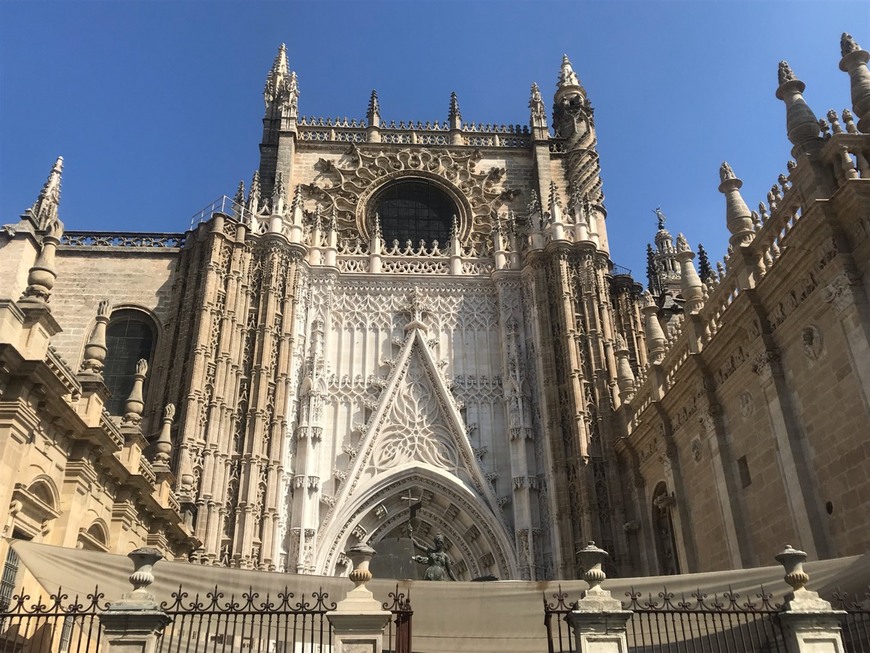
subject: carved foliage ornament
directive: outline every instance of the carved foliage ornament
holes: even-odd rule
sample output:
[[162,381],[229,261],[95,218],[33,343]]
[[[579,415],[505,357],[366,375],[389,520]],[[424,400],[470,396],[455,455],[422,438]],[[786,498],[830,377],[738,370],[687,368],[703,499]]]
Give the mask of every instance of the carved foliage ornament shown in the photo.
[[352,144],[342,159],[337,162],[322,157],[315,167],[321,174],[315,181],[302,187],[306,197],[317,200],[325,212],[330,213],[334,207],[340,237],[344,239],[369,238],[369,221],[372,216],[365,215],[368,203],[374,194],[390,181],[403,177],[419,177],[441,182],[443,189],[456,200],[460,228],[459,233],[463,241],[478,244],[486,240],[491,230],[490,221],[501,202],[511,201],[521,193],[517,190],[504,188],[501,182],[506,169],[495,167],[482,173],[475,169],[482,156],[479,150],[456,152],[440,149],[405,148],[397,151],[367,151]]

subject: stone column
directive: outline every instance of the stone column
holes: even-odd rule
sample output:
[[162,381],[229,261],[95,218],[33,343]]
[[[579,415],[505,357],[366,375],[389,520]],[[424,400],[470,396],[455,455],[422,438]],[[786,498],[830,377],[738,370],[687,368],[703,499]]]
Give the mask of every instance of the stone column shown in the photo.
[[335,653],[382,653],[384,629],[393,614],[384,610],[365,585],[372,577],[369,567],[370,561],[375,554],[375,550],[364,544],[359,544],[350,548],[347,553],[355,567],[349,576],[356,586],[337,605],[336,610],[326,614],[334,630],[333,649]]
[[833,610],[829,602],[821,598],[817,592],[805,589],[810,577],[801,567],[807,557],[806,553],[786,545],[785,549],[776,556],[776,560],[782,564],[786,571],[785,580],[794,590],[786,594],[780,617],[788,653],[845,653],[845,648],[842,640],[840,624],[846,612],[841,610]]
[[619,600],[612,597],[610,592],[599,587],[606,577],[601,567],[608,553],[589,542],[586,547],[576,553],[584,570],[583,579],[591,586],[582,595],[575,609],[566,618],[574,633],[577,653],[628,653],[626,633],[626,625],[633,613],[629,610],[625,610]]
[[173,620],[161,610],[155,598],[146,588],[155,580],[152,571],[153,565],[164,556],[154,548],[139,548],[128,554],[134,565],[134,570],[129,579],[134,588],[132,592],[123,594],[120,600],[112,602],[106,611],[99,616],[103,629],[103,653],[156,653],[164,628]]

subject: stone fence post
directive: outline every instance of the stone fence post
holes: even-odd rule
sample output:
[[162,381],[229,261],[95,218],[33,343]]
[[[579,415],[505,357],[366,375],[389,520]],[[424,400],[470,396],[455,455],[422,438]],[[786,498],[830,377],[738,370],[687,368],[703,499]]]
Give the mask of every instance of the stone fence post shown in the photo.
[[806,553],[786,545],[785,549],[774,558],[786,569],[785,581],[794,591],[787,593],[779,616],[788,653],[844,653],[845,649],[842,638],[840,624],[846,613],[840,610],[833,610],[829,602],[821,598],[817,592],[806,589],[809,577],[802,566],[807,557]]
[[132,592],[123,594],[120,600],[110,603],[107,610],[99,616],[103,629],[103,653],[155,653],[165,627],[173,620],[161,610],[155,598],[146,588],[155,580],[152,571],[153,565],[164,557],[157,549],[145,547],[133,551],[128,556],[133,561],[134,570],[129,579],[134,588]]
[[327,617],[333,627],[334,635],[334,653],[382,653],[384,628],[392,617],[392,613],[384,610],[365,585],[372,577],[369,567],[370,561],[375,554],[375,550],[364,544],[356,544],[346,552],[353,564],[353,570],[348,576],[356,585]]
[[594,542],[589,542],[586,547],[576,553],[584,570],[583,578],[589,585],[589,589],[583,592],[575,609],[565,617],[574,633],[577,653],[628,653],[626,634],[626,624],[633,614],[632,610],[625,610],[619,600],[612,597],[610,592],[600,587],[606,576],[601,567],[609,553],[595,546]]

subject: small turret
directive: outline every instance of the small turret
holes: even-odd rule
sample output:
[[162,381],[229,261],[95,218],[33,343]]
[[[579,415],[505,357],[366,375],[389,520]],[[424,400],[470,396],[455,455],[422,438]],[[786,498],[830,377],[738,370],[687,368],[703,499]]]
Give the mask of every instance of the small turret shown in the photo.
[[567,55],[563,56],[556,92],[554,96],[553,123],[562,137],[569,138],[575,133],[574,116],[580,113],[591,122],[591,108],[586,97],[586,93],[579,80]]
[[862,132],[866,133],[870,132],[870,74],[867,64],[870,59],[870,53],[860,48],[852,36],[847,33],[843,33],[841,39],[841,52],[842,58],[839,65],[840,69],[849,74],[851,83],[851,98],[854,112],[859,119],[857,127]]
[[648,257],[652,254],[652,265],[647,267],[650,278],[650,290],[659,294],[670,291],[675,297],[680,291],[680,276],[679,267],[675,256],[676,252],[672,236],[665,225],[667,219],[660,207],[656,207],[654,211],[657,222],[657,231],[654,238],[655,249],[649,248]]
[[778,72],[779,87],[776,92],[776,97],[785,102],[786,108],[787,135],[793,145],[792,154],[796,159],[802,154],[814,152],[821,146],[822,141],[819,135],[819,124],[814,114],[804,99],[802,94],[805,89],[805,84],[796,77],[786,61],[780,61]]
[[749,245],[754,235],[751,213],[741,195],[739,191],[742,185],[742,180],[738,179],[727,162],[723,162],[720,168],[720,180],[719,191],[726,196],[726,217],[727,227],[731,234],[729,242],[733,248]]

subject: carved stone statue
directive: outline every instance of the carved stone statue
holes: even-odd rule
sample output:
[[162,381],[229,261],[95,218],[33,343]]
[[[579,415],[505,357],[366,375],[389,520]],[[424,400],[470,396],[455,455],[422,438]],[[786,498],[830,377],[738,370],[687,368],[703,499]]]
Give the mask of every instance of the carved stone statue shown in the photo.
[[444,541],[441,534],[437,534],[434,539],[434,548],[429,548],[421,544],[414,537],[412,540],[414,547],[426,553],[426,555],[419,555],[411,557],[413,561],[427,566],[424,576],[424,580],[430,581],[457,580],[454,573],[451,568],[451,562],[449,554],[443,551],[444,545]]

